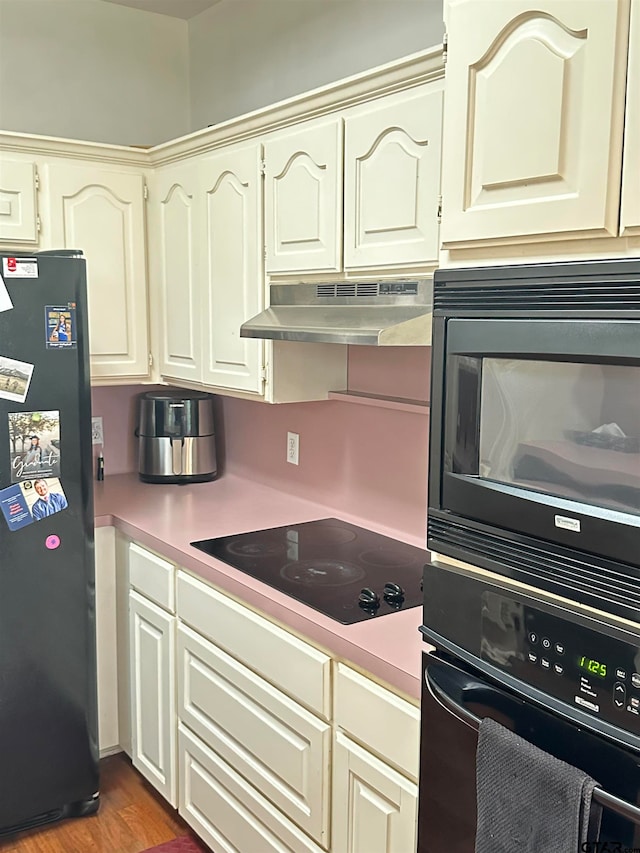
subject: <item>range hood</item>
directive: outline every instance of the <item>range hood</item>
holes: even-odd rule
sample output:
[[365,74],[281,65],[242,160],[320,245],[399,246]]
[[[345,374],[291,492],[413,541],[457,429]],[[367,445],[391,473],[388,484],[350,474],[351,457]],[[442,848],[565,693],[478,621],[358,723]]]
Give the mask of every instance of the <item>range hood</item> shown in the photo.
[[429,278],[378,281],[276,284],[270,285],[270,307],[243,324],[240,329],[241,337],[303,342],[321,342],[378,346],[411,346],[431,344],[431,329],[433,281]]

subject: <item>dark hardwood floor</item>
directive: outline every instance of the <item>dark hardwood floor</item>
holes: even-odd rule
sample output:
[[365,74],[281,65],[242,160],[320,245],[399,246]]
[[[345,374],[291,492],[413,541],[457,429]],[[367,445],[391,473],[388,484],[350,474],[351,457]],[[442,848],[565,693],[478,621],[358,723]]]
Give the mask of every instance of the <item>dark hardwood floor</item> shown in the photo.
[[100,764],[101,776],[101,804],[98,814],[90,817],[61,821],[39,829],[0,839],[0,853],[136,853],[174,838],[193,834],[177,814],[133,768],[128,758],[122,753],[102,760]]

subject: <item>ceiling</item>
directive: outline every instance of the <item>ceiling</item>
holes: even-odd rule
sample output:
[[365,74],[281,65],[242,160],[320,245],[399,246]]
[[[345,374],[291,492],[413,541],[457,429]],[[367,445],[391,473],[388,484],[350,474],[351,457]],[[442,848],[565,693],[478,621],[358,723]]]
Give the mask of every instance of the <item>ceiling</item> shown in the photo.
[[105,0],[105,2],[109,2],[183,19],[188,19],[198,14],[221,1],[219,0]]

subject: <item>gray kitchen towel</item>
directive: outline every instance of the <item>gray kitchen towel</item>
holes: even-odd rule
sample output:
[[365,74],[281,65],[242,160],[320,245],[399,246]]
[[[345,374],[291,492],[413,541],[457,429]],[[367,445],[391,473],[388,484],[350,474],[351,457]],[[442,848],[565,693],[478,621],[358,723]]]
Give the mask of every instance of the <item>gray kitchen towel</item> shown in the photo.
[[592,793],[597,783],[582,771],[547,754],[493,720],[485,717],[480,726],[476,763],[477,815],[476,853],[578,853],[583,842],[597,839],[602,807],[592,802]]

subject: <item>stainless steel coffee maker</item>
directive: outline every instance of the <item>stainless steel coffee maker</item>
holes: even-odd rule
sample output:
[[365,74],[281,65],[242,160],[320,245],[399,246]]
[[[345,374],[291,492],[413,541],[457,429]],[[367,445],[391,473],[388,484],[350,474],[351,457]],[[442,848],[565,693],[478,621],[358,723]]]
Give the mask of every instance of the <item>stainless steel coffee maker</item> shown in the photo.
[[156,483],[181,484],[211,481],[217,477],[217,470],[213,405],[214,397],[207,393],[181,390],[148,391],[139,395],[138,425],[136,432],[139,443],[139,475],[142,482]]

